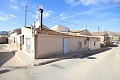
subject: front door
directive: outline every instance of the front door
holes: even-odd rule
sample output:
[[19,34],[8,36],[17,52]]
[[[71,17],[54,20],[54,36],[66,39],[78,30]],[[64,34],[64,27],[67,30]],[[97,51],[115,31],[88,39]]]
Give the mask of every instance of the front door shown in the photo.
[[70,45],[70,39],[68,38],[64,38],[64,44],[63,42],[64,46],[64,54],[65,54],[69,53],[70,49],[69,50],[70,46],[69,43]]

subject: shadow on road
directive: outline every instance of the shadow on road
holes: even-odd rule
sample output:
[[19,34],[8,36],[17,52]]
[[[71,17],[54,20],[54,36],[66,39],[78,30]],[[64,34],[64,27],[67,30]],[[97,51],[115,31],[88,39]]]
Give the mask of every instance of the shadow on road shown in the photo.
[[51,66],[62,69],[67,69],[63,67],[58,65],[52,64]]
[[87,57],[87,59],[98,59],[95,57]]
[[[51,56],[43,59],[52,59],[52,58],[64,58],[64,59],[74,59],[74,58],[81,58],[82,59],[82,58],[87,58],[87,59],[98,59],[93,57],[89,57],[89,56],[95,55],[95,54],[99,54],[101,53],[107,51],[113,48],[110,48],[110,47],[104,47],[104,48],[96,49],[96,50],[88,50],[88,51],[76,52],[76,53],[70,53],[65,55],[57,55],[57,56]],[[88,58],[87,58],[88,57]]]
[[10,71],[11,70],[6,69],[4,70],[0,70],[0,74],[2,74]]
[[19,69],[23,69],[32,68],[34,67],[24,66],[15,66],[17,67],[11,66],[5,66],[1,68],[7,68],[5,69],[0,70],[0,74],[6,73],[17,69],[18,70]]
[[0,67],[9,60],[15,55],[11,52],[0,52]]

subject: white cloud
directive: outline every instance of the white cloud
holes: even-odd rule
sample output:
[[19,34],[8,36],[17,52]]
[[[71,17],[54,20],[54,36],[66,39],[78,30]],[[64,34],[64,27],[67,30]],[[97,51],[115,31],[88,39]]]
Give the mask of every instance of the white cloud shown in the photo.
[[1,22],[2,21],[4,21],[8,20],[8,19],[4,17],[0,17]]
[[65,13],[62,13],[58,16],[63,17],[65,16]]
[[119,3],[120,1],[120,0],[81,0],[81,3],[87,6],[88,5],[96,5],[103,4],[111,2],[115,3]]
[[120,3],[120,0],[113,0],[113,1],[118,3],[119,1]]
[[25,6],[30,3],[26,1],[21,1],[20,4],[24,6]]
[[51,11],[46,11],[43,13],[43,17],[46,18],[50,17],[52,13],[53,15],[53,12]]
[[[109,6],[99,7],[85,11],[81,12],[75,13],[72,15],[68,15],[64,13],[62,13],[58,16],[62,16],[61,18],[62,20],[65,19],[63,20],[76,17],[82,15],[97,15],[98,17],[98,14],[100,18],[101,17],[104,15],[100,15],[96,12],[100,11],[112,8],[117,7],[119,7],[120,5],[113,5]],[[116,15],[116,16],[120,16],[118,15]],[[115,16],[115,15],[114,15],[114,16]]]
[[10,2],[15,3],[17,3],[17,0],[10,0]]
[[19,7],[15,5],[10,5],[11,8],[17,10],[19,10]]
[[74,6],[81,4],[86,5],[84,6],[95,5],[103,4],[111,2],[116,3],[120,3],[120,0],[66,0],[66,3],[71,5]]
[[0,20],[3,21],[8,21],[6,20],[10,19],[9,14],[6,14],[2,12],[0,12]]
[[66,0],[66,3],[72,5],[72,6],[76,6],[80,4],[82,2],[79,0]]
[[16,18],[18,18],[14,15],[10,15],[11,17]]
[[12,14],[7,14],[3,12],[0,12],[0,20],[2,21],[6,21],[13,18],[17,18],[18,17]]
[[70,17],[69,15],[64,12],[60,14],[59,14],[58,18],[61,20],[64,20]]
[[114,18],[116,19],[112,19],[107,22],[113,23],[118,21],[120,19],[118,19]]

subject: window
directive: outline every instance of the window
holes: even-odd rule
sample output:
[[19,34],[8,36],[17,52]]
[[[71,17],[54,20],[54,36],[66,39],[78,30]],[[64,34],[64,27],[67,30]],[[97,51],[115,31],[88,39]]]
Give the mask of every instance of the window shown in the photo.
[[78,45],[78,48],[81,48],[82,46],[82,44],[80,42]]
[[22,35],[22,43],[24,46],[24,35]]
[[95,47],[96,43],[94,40],[94,45]]
[[87,40],[85,38],[84,43],[85,45],[87,41]]
[[14,44],[15,42],[15,36],[14,38]]

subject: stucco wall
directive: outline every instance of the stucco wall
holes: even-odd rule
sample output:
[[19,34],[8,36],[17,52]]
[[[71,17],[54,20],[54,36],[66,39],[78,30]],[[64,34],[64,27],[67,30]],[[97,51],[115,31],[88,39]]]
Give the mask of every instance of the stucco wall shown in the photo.
[[[94,38],[90,38],[89,45],[89,47],[92,51],[92,49],[96,49],[100,48],[100,39]],[[95,41],[95,46],[94,44]]]
[[[34,51],[34,37],[32,35],[32,30],[28,28],[22,27],[22,31],[21,29],[22,33],[21,35],[24,35],[24,44],[22,45],[22,49],[25,53],[26,51],[26,54],[31,55],[33,58],[35,56]],[[31,45],[30,46],[28,49],[27,45]],[[29,38],[29,43],[28,41]],[[29,52],[28,50],[29,48]]]
[[[70,40],[70,52],[78,51],[84,48],[88,48],[89,46],[89,41],[88,43],[87,38],[81,37],[71,37]],[[81,43],[81,48],[79,47],[79,43]],[[84,40],[86,40],[86,44],[84,44]]]
[[17,42],[16,44],[17,38],[17,33],[12,33],[9,38],[9,43],[10,45],[15,47],[16,49],[17,47]]
[[[37,36],[36,40],[37,39],[36,43],[37,41],[36,46],[37,49],[36,54],[36,58],[40,58],[47,57],[54,55],[63,54],[64,49],[63,44],[63,38],[64,38],[66,37],[64,36],[59,36],[45,35],[37,35]],[[66,36],[68,38],[70,38],[70,53],[81,50],[85,48],[88,48],[89,47],[89,43],[86,39],[88,38],[80,37],[68,37]],[[81,48],[79,48],[79,45],[80,41],[82,45],[81,44]],[[84,40],[86,40],[86,44],[84,44]]]
[[0,37],[0,43],[7,43],[8,37]]
[[63,54],[63,37],[62,36],[58,36],[46,35],[38,35],[37,40],[37,44],[36,42],[37,46],[37,54],[36,52],[37,58],[41,58],[45,57],[59,54]]
[[84,30],[80,32],[80,34],[85,35],[93,36],[92,35],[88,30]]

